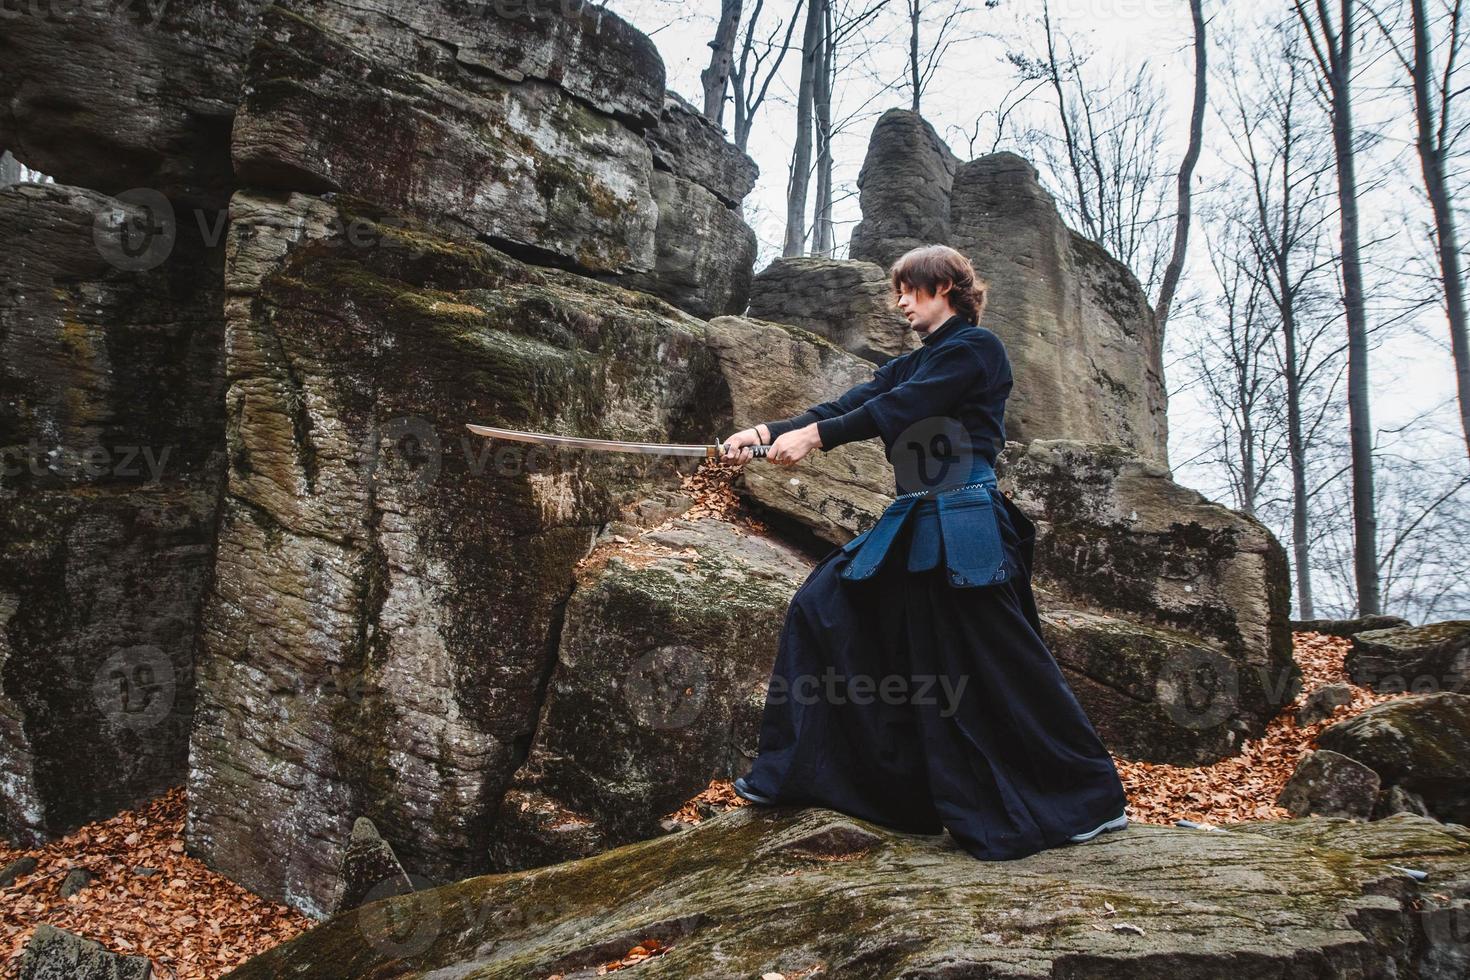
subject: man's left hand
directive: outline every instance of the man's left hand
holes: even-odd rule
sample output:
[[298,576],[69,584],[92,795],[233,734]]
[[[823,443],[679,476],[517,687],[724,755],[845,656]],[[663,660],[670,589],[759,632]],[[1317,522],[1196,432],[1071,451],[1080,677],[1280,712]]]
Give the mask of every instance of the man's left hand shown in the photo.
[[767,452],[766,461],[788,466],[796,464],[812,449],[822,448],[816,423],[811,423],[801,428],[789,431],[778,437]]

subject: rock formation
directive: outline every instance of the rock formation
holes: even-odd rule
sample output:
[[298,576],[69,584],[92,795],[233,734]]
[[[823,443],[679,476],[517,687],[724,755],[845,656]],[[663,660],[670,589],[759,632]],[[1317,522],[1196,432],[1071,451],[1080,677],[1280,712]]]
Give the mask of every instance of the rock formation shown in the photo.
[[1470,695],[1441,692],[1393,699],[1326,728],[1318,736],[1318,746],[1353,759],[1379,775],[1382,792],[1374,816],[1394,811],[1386,794],[1396,787],[1436,819],[1470,825]]
[[148,188],[162,193],[181,209],[198,207],[216,211],[226,205],[232,186],[229,142],[247,56],[255,37],[264,0],[170,0],[164,4],[18,3],[7,7],[0,40],[0,147],[11,149],[22,162],[55,178],[58,183],[78,185],[114,195],[130,189]]
[[1352,637],[1352,645],[1345,661],[1345,670],[1354,683],[1370,687],[1379,692],[1399,692],[1427,693],[1442,691],[1470,694],[1470,621],[1458,620],[1415,626],[1406,624],[1356,632]]
[[181,779],[186,763],[194,697],[194,644],[201,598],[211,569],[216,506],[223,470],[221,251],[207,249],[190,223],[158,242],[129,238],[149,216],[143,206],[66,185],[19,183],[0,190],[0,415],[0,631],[0,819],[10,839],[32,845],[153,797]]
[[[331,908],[339,848],[354,814],[370,817],[410,871],[439,879],[483,871],[495,807],[530,745],[576,563],[604,524],[645,485],[678,476],[670,457],[509,449],[465,432],[465,422],[653,441],[698,441],[694,420],[717,406],[718,374],[695,321],[657,299],[554,269],[531,267],[485,245],[450,239],[310,196],[239,192],[232,208],[229,289],[230,389],[226,397],[230,478],[220,519],[216,581],[203,617],[197,709],[190,762],[190,845],[200,856],[254,890],[311,910]],[[321,227],[354,227],[360,234],[314,239]],[[303,227],[295,243],[280,230]]]
[[[370,905],[324,924],[241,966],[231,980],[360,976],[513,978],[587,975],[641,943],[653,954],[635,967],[643,975],[701,980],[736,976],[929,977],[1126,977],[1146,980],[1250,974],[1263,976],[1460,978],[1470,965],[1464,918],[1470,913],[1470,830],[1406,814],[1373,823],[1324,818],[1231,824],[1216,832],[1137,824],[1087,843],[1054,849],[1014,862],[975,862],[946,836],[905,835],[827,810],[744,807],[672,835],[535,871],[483,877]],[[1429,874],[1421,883],[1398,869],[1403,866]]]
[[17,975],[23,980],[150,980],[154,975],[150,960],[144,956],[127,956],[113,953],[99,943],[46,923],[40,923],[35,929],[27,944]]
[[[190,852],[249,888],[320,917],[369,897],[361,866],[422,884],[580,857],[660,832],[659,819],[714,779],[740,775],[753,752],[763,689],[787,601],[819,554],[864,529],[893,497],[892,469],[873,440],[812,457],[800,470],[747,466],[737,486],[782,542],[715,520],[685,520],[669,485],[695,468],[691,458],[539,452],[469,436],[466,421],[610,438],[701,443],[834,397],[916,343],[889,310],[883,266],[911,245],[947,240],[974,257],[993,289],[987,321],[1005,339],[1018,377],[1001,480],[1038,525],[1037,580],[1049,643],[1108,743],[1122,756],[1189,763],[1226,755],[1292,697],[1283,555],[1264,527],[1173,484],[1166,467],[1158,337],[1136,281],[1064,226],[1025,163],[1004,153],[961,164],[917,115],[894,111],[881,119],[861,181],[864,215],[850,261],[782,260],[750,285],[755,236],[740,217],[755,166],[665,84],[663,67],[649,39],[603,7],[285,0],[171,5],[152,26],[124,17],[56,26],[23,19],[0,39],[0,143],[65,183],[0,189],[8,294],[0,295],[0,447],[58,450],[1,482],[0,541],[11,560],[0,573],[0,816],[11,839],[34,842],[188,779]],[[854,856],[897,870],[941,867],[963,891],[975,863],[816,812],[783,822],[742,814],[614,858],[669,876],[659,857],[734,846],[762,867]],[[832,878],[835,909],[898,926],[899,940],[827,937],[805,945],[837,964],[937,963],[1034,921],[1061,921],[1077,964],[1118,953],[1071,909],[1038,920],[1013,910],[972,936],[919,916],[847,905]],[[594,943],[549,933],[506,970],[579,968],[641,926],[613,903]],[[1309,911],[1262,897],[1261,921],[1367,949],[1339,920],[1351,909],[1313,899]],[[152,447],[158,473],[68,467],[69,449]],[[699,710],[671,727],[648,709],[685,707],[676,684],[699,664]],[[706,921],[680,898],[667,921],[697,942]],[[1141,910],[1157,909],[1167,881],[1128,894]],[[511,901],[534,875],[498,877]],[[1292,870],[1316,873],[1319,858],[1298,849]],[[360,945],[338,967],[386,948]],[[745,857],[714,873],[728,886]],[[643,903],[635,873],[616,880]],[[1051,955],[1016,945],[1020,964]],[[690,901],[714,892],[690,877]]]
[[796,325],[816,333],[840,347],[878,365],[922,345],[920,340],[894,306],[893,291],[883,268],[870,262],[804,257],[791,257],[774,259],[751,283],[749,317]]
[[927,123],[909,110],[891,109],[877,122],[859,181],[864,221],[854,230],[849,257],[886,267],[910,247],[938,242],[951,245],[968,256],[990,288],[982,321],[1005,341],[1017,382],[1006,412],[1007,438],[1025,442],[1040,438],[1114,444],[1167,465],[1167,431],[1161,336],[1144,293],[1130,270],[1097,245],[1067,227],[1029,162],[1010,152],[997,152],[960,165]]
[[517,870],[585,856],[660,834],[659,820],[717,780],[745,774],[753,757],[772,659],[787,603],[810,570],[810,562],[784,545],[740,531],[723,520],[675,520],[659,530],[641,531],[626,523],[612,522],[578,572],[531,751],[501,801],[491,851],[496,870]]

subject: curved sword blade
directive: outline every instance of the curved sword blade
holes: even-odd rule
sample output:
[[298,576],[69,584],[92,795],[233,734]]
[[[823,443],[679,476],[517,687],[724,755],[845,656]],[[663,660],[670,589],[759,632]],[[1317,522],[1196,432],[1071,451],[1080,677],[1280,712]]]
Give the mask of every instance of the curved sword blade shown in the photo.
[[719,457],[720,446],[706,445],[655,443],[644,443],[555,435],[472,424],[467,424],[467,428],[479,435],[540,444],[599,450],[686,456]]

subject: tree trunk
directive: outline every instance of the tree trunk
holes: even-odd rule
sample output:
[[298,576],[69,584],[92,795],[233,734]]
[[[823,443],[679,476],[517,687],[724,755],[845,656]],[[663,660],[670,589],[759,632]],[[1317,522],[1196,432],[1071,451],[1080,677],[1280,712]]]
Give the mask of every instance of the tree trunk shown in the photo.
[[1164,335],[1174,295],[1186,258],[1191,215],[1191,183],[1194,169],[1201,151],[1203,119],[1206,107],[1207,56],[1206,43],[1206,27],[1202,12],[1202,0],[1189,0],[1194,24],[1195,72],[1195,86],[1189,145],[1178,175],[1177,188],[1178,209],[1173,252],[1165,271],[1155,312],[1160,338]]
[[919,36],[921,0],[910,0],[909,10],[910,14],[910,68],[912,91],[912,98],[911,109],[916,114],[920,112],[920,99],[921,73],[919,55]]
[[[1430,53],[1430,28],[1423,0],[1412,0],[1413,50],[1412,80],[1417,126],[1417,146],[1427,194],[1431,203],[1435,224],[1438,252],[1450,330],[1463,434],[1470,454],[1470,340],[1467,336],[1467,317],[1457,231],[1445,170],[1444,147],[1435,135],[1429,84],[1434,73]],[[1442,97],[1448,102],[1452,97],[1447,88]],[[1449,105],[1444,105],[1443,115],[1449,117]],[[1452,51],[1457,38],[1450,37]]]
[[723,129],[722,119],[728,81],[732,68],[734,46],[742,10],[742,0],[722,0],[720,21],[714,39],[710,44],[712,51],[710,65],[700,73],[704,95],[704,115]]
[[835,254],[835,229],[832,218],[833,196],[833,170],[831,100],[835,73],[835,55],[830,4],[823,3],[823,35],[821,64],[814,81],[814,101],[817,148],[817,173],[816,204],[813,227],[813,255],[830,258]]
[[822,50],[824,15],[827,5],[826,0],[810,0],[808,8],[802,47],[802,62],[799,85],[796,123],[797,129],[788,188],[786,230],[783,257],[804,255],[807,234],[805,222],[807,199],[812,167],[813,109],[817,72],[823,67]]

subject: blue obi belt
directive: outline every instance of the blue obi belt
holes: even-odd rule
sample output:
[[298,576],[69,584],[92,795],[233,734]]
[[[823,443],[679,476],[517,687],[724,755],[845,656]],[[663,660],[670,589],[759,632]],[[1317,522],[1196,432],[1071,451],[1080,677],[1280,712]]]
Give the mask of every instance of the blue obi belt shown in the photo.
[[1003,583],[1019,571],[1008,558],[1001,527],[1000,504],[991,494],[999,496],[995,475],[987,460],[977,457],[968,482],[962,486],[938,491],[924,491],[901,495],[887,507],[874,525],[841,547],[851,558],[839,577],[850,582],[870,579],[882,565],[906,524],[912,519],[913,527],[907,558],[908,572],[927,571],[938,567],[942,553],[950,585],[960,588],[974,588]]

